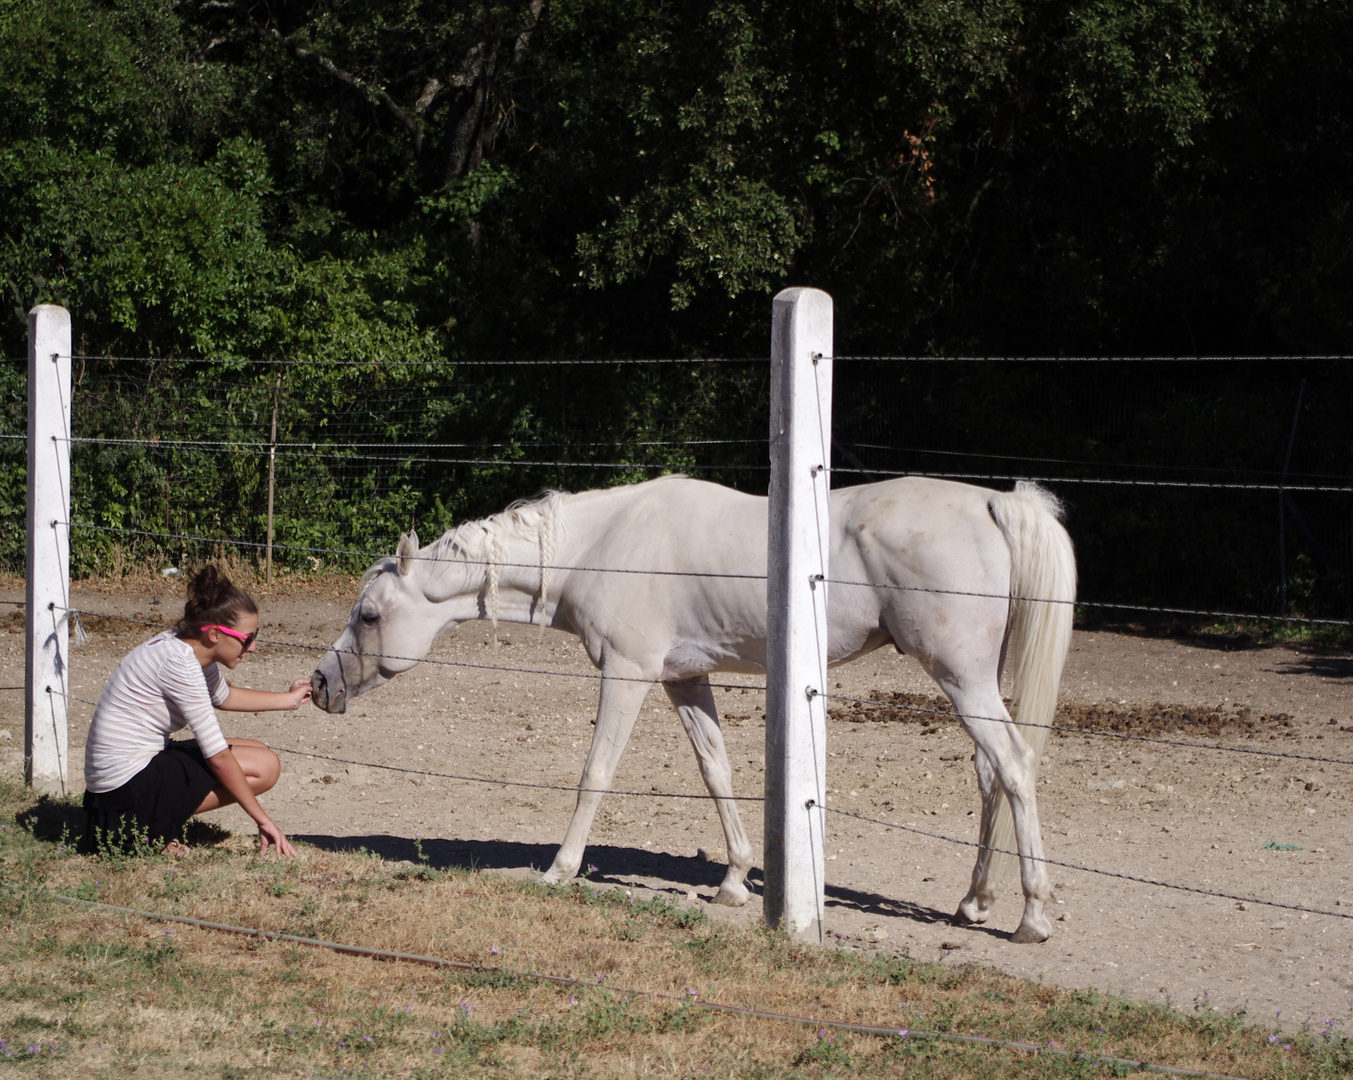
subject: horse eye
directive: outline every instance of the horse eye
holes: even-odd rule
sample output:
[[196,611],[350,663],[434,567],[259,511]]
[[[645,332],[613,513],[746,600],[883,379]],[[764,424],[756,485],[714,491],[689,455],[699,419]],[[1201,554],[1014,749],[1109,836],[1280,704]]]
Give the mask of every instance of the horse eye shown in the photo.
[[367,612],[363,612],[360,617],[362,622],[368,625],[373,625],[379,621],[380,617],[379,613],[369,611]]

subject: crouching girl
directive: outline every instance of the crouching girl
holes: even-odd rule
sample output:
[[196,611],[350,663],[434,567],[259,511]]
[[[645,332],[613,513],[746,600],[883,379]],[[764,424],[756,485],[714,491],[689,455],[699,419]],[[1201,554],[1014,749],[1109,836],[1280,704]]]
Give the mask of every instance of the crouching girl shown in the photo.
[[[287,692],[274,693],[229,686],[219,668],[235,669],[245,655],[255,651],[260,619],[255,601],[210,563],[190,580],[184,614],[177,627],[156,635],[123,658],[103,691],[92,720],[85,749],[86,827],[80,846],[87,854],[109,847],[132,850],[139,839],[169,854],[184,854],[183,831],[190,817],[236,802],[258,825],[261,854],[271,846],[282,856],[295,856],[291,844],[260,806],[257,796],[273,787],[281,774],[280,759],[264,743],[251,739],[226,739],[213,709],[248,712],[295,709],[310,699],[310,680],[298,678]],[[196,738],[172,742],[167,735],[187,726]]]

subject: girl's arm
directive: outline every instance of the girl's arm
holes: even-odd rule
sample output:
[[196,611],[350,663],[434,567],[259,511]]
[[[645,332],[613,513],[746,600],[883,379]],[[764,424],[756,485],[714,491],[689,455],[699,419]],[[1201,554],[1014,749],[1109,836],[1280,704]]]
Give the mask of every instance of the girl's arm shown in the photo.
[[255,712],[281,710],[294,710],[311,699],[311,686],[309,678],[302,678],[293,682],[289,692],[268,692],[232,686],[225,700],[215,707],[227,711]]
[[[257,824],[260,838],[260,855],[264,854],[271,843],[280,856],[294,857],[296,853],[283,833],[271,820],[258,802],[238,761],[231,750],[227,749],[206,759],[206,764],[219,783]],[[254,694],[260,693],[256,691],[245,691]],[[275,697],[284,695],[264,695]]]

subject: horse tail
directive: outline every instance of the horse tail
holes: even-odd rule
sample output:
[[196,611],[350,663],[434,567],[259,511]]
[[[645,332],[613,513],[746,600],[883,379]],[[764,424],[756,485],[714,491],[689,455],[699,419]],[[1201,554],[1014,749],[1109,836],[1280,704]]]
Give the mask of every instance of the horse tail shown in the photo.
[[[1011,550],[1010,613],[1005,644],[1005,661],[1012,674],[1014,713],[1019,732],[1032,753],[1035,770],[1040,759],[1055,715],[1059,684],[1071,639],[1076,580],[1075,555],[1070,537],[1061,523],[1064,508],[1056,497],[1033,482],[1020,481],[1013,492],[993,494],[988,503],[989,511]],[[1013,818],[1008,800],[1002,799],[998,806],[989,844],[998,851],[1011,852],[1017,849]],[[1017,861],[1012,855],[993,855],[992,872],[1002,872]]]

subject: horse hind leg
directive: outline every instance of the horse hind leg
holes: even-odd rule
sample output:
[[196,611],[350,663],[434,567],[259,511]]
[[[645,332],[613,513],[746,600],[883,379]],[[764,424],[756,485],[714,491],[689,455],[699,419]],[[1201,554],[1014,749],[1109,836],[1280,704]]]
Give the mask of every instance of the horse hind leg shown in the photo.
[[743,906],[751,896],[744,881],[752,866],[752,848],[742,824],[733,796],[732,773],[717,715],[717,709],[707,677],[663,685],[676,710],[695,752],[704,781],[715,802],[724,831],[728,858],[727,872],[714,901],[717,905]]
[[[1008,717],[998,692],[970,694],[959,691],[949,693],[968,733],[977,745],[979,760],[985,758],[994,779],[989,796],[983,791],[982,844],[999,841],[996,828],[997,814],[1002,798],[1008,801],[1013,820],[1025,904],[1021,921],[1011,940],[1017,943],[1041,942],[1051,937],[1051,926],[1044,909],[1050,893],[1036,801],[1036,780],[1037,764],[1028,745]],[[985,846],[981,849],[974,868],[973,886],[958,911],[961,916],[981,914],[984,900],[989,909],[994,867],[1002,856]],[[983,775],[979,768],[979,785]]]
[[603,675],[596,724],[590,751],[581,777],[577,802],[563,841],[543,879],[547,883],[566,881],[576,876],[581,864],[590,828],[604,793],[610,786],[622,752],[631,733],[640,708],[651,684],[634,678],[608,678]]
[[986,922],[995,899],[995,891],[992,880],[992,858],[991,843],[998,806],[1006,796],[991,762],[979,745],[975,755],[977,776],[981,802],[981,815],[978,840],[979,846],[969,891],[960,904],[952,919],[955,925],[974,925]]

